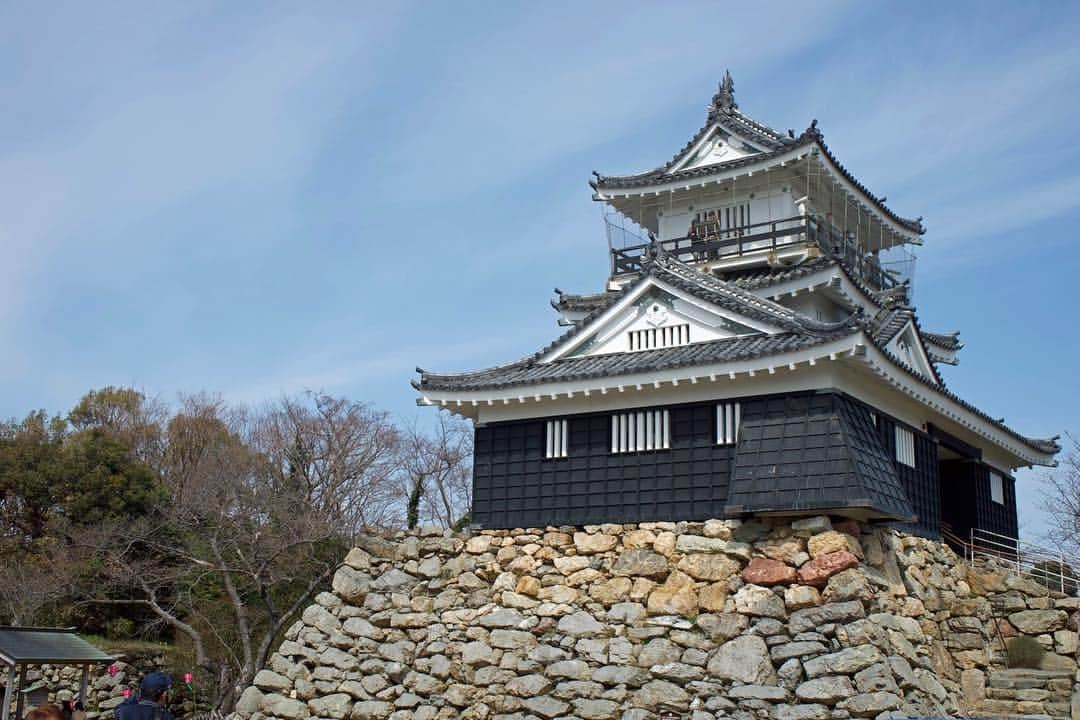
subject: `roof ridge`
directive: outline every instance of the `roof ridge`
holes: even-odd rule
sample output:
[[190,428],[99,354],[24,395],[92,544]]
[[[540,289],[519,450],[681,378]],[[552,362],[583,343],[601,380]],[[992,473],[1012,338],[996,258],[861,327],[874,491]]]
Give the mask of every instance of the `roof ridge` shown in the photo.
[[[773,334],[742,335],[670,347],[636,351],[623,351],[598,355],[565,357],[546,363],[525,361],[503,367],[468,373],[445,375],[423,372],[419,382],[412,381],[413,387],[422,393],[426,389],[454,390],[449,384],[463,384],[465,390],[492,389],[534,384],[600,377],[613,377],[641,372],[651,372],[662,369],[674,369],[710,363],[752,359],[786,352],[802,350],[853,335],[858,329],[841,328],[829,335],[812,336],[792,331]],[[518,375],[500,378],[492,370],[507,370]]]
[[771,316],[780,324],[790,329],[812,333],[829,332],[837,328],[851,325],[855,314],[837,322],[826,322],[815,319],[767,298],[762,297],[735,284],[700,271],[666,253],[660,253],[654,261],[654,265],[674,274],[685,280],[705,286],[714,291],[719,292],[745,305]]

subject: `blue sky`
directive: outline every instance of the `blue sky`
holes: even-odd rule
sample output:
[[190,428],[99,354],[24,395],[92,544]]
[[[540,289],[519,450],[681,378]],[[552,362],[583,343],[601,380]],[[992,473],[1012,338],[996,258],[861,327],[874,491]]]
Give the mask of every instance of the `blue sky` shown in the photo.
[[[514,359],[544,344],[557,332],[548,302],[553,289],[599,291],[607,271],[601,215],[586,184],[591,171],[631,173],[663,163],[699,127],[718,78],[730,67],[741,109],[778,128],[802,130],[815,117],[839,159],[901,214],[925,216],[929,231],[916,270],[916,298],[925,329],[963,332],[962,365],[944,372],[953,390],[1026,433],[1046,435],[1080,430],[1076,291],[1080,254],[1075,238],[1080,222],[1080,43],[1080,5],[1073,3],[516,3],[5,3],[0,12],[0,416],[20,416],[34,407],[65,411],[86,389],[124,383],[169,400],[180,392],[206,390],[251,403],[310,388],[347,395],[413,417],[412,369],[464,370]],[[1032,532],[1039,527],[1032,475],[1023,475],[1021,522]]]

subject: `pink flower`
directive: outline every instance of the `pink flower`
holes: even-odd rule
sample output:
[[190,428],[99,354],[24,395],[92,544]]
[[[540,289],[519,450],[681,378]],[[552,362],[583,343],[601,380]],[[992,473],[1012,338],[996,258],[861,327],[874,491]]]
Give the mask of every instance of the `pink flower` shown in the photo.
[[184,681],[185,683],[190,685],[193,681],[194,677],[192,673],[188,672],[184,674]]
[[118,664],[114,663],[108,667],[108,671],[110,675],[115,676],[119,672],[119,668]]
[[122,692],[123,696],[125,699],[130,698],[132,692],[130,688],[125,687]]

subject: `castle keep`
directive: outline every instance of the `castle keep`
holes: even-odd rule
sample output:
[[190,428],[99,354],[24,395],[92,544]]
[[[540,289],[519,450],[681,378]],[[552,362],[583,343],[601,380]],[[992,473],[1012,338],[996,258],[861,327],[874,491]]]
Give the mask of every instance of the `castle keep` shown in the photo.
[[598,294],[559,294],[552,303],[567,331],[529,357],[488,369],[458,374],[420,371],[418,402],[450,410],[476,422],[473,523],[479,527],[505,528],[829,513],[862,521],[886,521],[931,538],[968,538],[974,530],[1016,537],[1015,468],[1051,464],[1060,448],[1054,439],[1030,438],[949,391],[938,372],[940,364],[955,364],[962,345],[956,335],[922,328],[911,296],[909,247],[923,242],[923,221],[898,215],[841,164],[825,143],[815,120],[803,133],[779,132],[741,112],[728,74],[708,107],[705,123],[672,159],[654,170],[630,176],[595,175],[592,196],[621,221],[609,224],[610,274]]

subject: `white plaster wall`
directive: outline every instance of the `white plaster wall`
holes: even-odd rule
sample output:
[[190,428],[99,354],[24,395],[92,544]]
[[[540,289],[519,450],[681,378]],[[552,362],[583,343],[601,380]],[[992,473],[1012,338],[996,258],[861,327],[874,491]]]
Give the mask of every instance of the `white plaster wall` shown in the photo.
[[837,304],[822,292],[803,292],[794,296],[786,295],[776,299],[779,303],[811,318],[824,322],[836,322],[844,319],[849,316],[850,312]]
[[685,237],[689,231],[690,223],[698,212],[729,207],[750,201],[751,223],[796,216],[797,212],[791,192],[780,189],[750,193],[736,191],[734,195],[717,196],[715,189],[709,188],[701,188],[690,201],[659,209],[659,232],[658,237],[662,240]]

